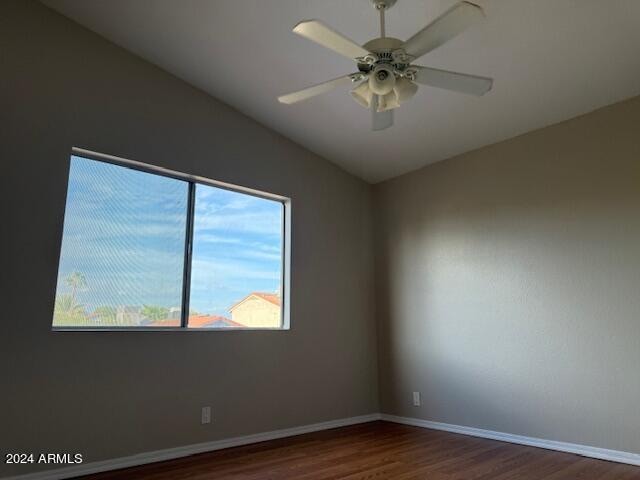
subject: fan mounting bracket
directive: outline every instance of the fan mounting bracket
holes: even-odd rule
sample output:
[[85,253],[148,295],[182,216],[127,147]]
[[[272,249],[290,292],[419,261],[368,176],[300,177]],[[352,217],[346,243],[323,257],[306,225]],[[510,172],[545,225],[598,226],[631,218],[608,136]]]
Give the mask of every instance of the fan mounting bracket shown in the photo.
[[377,10],[387,10],[394,6],[397,0],[370,0],[371,4],[373,4],[374,8]]

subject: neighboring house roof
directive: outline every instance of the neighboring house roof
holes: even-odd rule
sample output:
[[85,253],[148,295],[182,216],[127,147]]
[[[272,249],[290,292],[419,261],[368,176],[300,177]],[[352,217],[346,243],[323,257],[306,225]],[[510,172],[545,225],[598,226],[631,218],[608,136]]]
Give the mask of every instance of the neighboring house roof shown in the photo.
[[281,304],[281,301],[280,296],[276,294],[266,293],[254,292],[253,295],[257,296],[274,304],[278,306],[282,305]]
[[234,327],[243,327],[244,325],[222,316],[216,315],[199,315],[197,316],[190,316],[188,323],[189,327],[196,328],[211,328]]
[[230,311],[232,311],[241,304],[252,297],[255,297],[266,301],[279,307],[281,304],[281,300],[279,295],[271,293],[257,292],[253,292],[248,295],[229,308]]
[[241,328],[246,326],[239,323],[229,319],[222,317],[219,318],[221,319],[206,324],[201,326],[201,328]]
[[[188,322],[188,326],[192,328],[216,328],[239,327],[244,327],[244,325],[222,316],[214,315],[194,315],[189,317]],[[158,327],[180,327],[180,320],[174,319],[167,319],[165,320],[160,320],[149,323],[147,326]]]

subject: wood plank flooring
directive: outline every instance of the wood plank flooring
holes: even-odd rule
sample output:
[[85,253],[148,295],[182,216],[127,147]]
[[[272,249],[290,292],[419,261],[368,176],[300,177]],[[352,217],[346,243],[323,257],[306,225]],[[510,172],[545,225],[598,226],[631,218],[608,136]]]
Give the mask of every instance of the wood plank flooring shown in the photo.
[[329,480],[382,479],[407,480],[640,480],[640,467],[613,463],[553,451],[379,421],[370,423],[319,432],[192,456],[170,461],[83,477],[86,480],[212,480]]

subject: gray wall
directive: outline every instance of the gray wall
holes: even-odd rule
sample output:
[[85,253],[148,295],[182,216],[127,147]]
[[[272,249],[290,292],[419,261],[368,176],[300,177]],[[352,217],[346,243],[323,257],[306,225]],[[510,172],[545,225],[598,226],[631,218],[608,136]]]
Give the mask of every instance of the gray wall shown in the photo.
[[[378,358],[383,412],[640,453],[640,374],[640,136],[640,98],[437,164],[374,187],[373,222],[370,187],[190,86],[111,44],[33,1],[0,2],[0,137],[2,233],[2,333],[0,337],[0,450],[82,452],[91,461],[378,411]],[[293,197],[292,331],[285,332],[131,333],[51,333],[50,328],[70,150],[73,145]],[[372,222],[376,225],[376,302],[373,296]],[[199,424],[200,406],[213,405],[214,424]],[[423,407],[410,407],[412,390],[423,393]],[[0,476],[27,472],[1,465]],[[376,339],[374,303],[378,312],[378,345]]]
[[[640,453],[640,97],[578,118],[454,158],[376,186],[376,266],[379,321],[380,381],[382,411],[393,414]],[[423,406],[411,407],[411,391],[423,392]]]
[[[83,452],[90,461],[369,413],[378,411],[377,372],[369,186],[190,86],[104,40],[34,1],[0,1],[0,144],[2,175],[2,284],[0,350],[0,451]],[[291,330],[286,332],[124,333],[54,333],[50,330],[70,152],[73,145],[288,196],[293,200]],[[214,421],[210,426],[200,426],[200,406],[212,405]],[[24,473],[28,468],[9,469],[2,463],[0,475]]]

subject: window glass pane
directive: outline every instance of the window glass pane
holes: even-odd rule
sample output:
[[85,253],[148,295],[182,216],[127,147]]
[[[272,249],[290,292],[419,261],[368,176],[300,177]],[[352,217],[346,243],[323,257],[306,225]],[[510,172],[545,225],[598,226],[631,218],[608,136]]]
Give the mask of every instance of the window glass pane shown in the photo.
[[193,248],[190,294],[190,312],[188,326],[192,328],[278,328],[282,326],[281,297],[283,250],[283,224],[284,206],[281,202],[261,198],[246,194],[203,185],[196,185]]
[[80,326],[85,327],[156,327],[180,325],[188,192],[188,182],[73,156],[71,163],[53,323],[54,327]]

